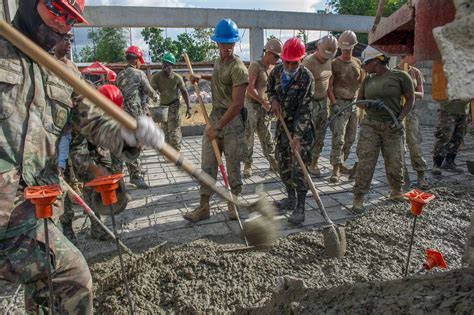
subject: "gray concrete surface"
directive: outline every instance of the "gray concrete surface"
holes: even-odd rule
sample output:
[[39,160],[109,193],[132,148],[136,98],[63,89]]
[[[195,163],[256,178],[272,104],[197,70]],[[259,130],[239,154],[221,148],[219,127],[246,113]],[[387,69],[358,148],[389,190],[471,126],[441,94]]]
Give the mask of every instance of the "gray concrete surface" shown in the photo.
[[[211,219],[195,224],[191,224],[181,218],[183,214],[195,208],[199,201],[198,184],[190,179],[186,174],[167,162],[153,150],[146,150],[142,156],[143,166],[147,170],[146,179],[151,188],[144,190],[139,190],[127,184],[133,199],[125,212],[117,216],[123,241],[133,249],[157,245],[165,241],[173,243],[185,243],[199,238],[210,237],[225,242],[229,239],[238,240],[239,228],[235,221],[228,221],[225,214],[226,203],[214,196],[211,201],[212,213]],[[329,162],[330,144],[330,133],[328,133],[321,161],[324,178],[313,179],[332,220],[342,223],[353,218],[351,211],[352,195],[351,191],[353,184],[344,175],[340,184],[330,184],[328,181],[331,170]],[[255,191],[257,185],[263,185],[269,201],[282,199],[284,188],[277,175],[270,171],[261,151],[258,141],[256,141],[254,172],[252,177],[244,180],[244,199],[251,200],[257,198]],[[88,258],[115,250],[111,243],[91,240],[89,236],[89,222],[84,223],[84,218],[80,209],[76,208],[77,218],[74,223],[80,242],[80,246]],[[281,236],[304,230],[317,229],[324,225],[324,220],[316,206],[314,199],[310,196],[307,200],[307,218],[302,228],[297,228],[287,222],[285,216],[278,217],[282,225]],[[371,191],[368,195],[368,205],[372,206],[386,201],[389,191],[383,162],[380,158],[375,172]],[[183,151],[186,158],[199,166],[202,136],[184,137]],[[425,127],[423,131],[425,157],[431,167],[431,153],[433,144],[433,128]],[[467,135],[464,151],[459,154],[458,164],[465,167],[465,160],[474,153],[474,144],[471,137]],[[474,176],[468,175],[467,171],[460,175],[446,172],[445,177],[439,178],[429,178],[432,183],[442,180],[461,179],[472,180]],[[352,166],[356,159],[354,150],[347,164]],[[411,180],[415,180],[414,172],[408,161]],[[106,224],[111,225],[110,218],[104,217]]]

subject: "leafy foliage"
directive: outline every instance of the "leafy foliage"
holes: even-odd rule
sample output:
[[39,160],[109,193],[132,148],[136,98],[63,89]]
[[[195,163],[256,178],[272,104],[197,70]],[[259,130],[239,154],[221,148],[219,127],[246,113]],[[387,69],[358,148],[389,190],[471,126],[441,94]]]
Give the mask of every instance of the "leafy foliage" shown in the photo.
[[120,28],[113,28],[108,27],[89,31],[88,38],[93,44],[85,47],[80,51],[78,60],[81,62],[91,62],[98,61],[111,63],[116,62],[123,62],[125,58],[124,52],[127,46],[127,38],[124,29]]

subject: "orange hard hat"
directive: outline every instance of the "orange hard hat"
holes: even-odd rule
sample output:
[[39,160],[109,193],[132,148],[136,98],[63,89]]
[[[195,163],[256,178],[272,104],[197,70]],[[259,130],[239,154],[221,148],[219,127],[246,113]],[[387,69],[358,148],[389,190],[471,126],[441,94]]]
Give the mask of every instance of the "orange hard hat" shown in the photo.
[[304,42],[299,38],[297,36],[286,41],[283,47],[281,56],[281,60],[290,62],[299,61],[305,57],[306,55],[306,50]]
[[114,85],[108,84],[104,85],[103,85],[98,88],[98,91],[109,99],[116,104],[119,108],[123,108],[123,102],[124,100],[123,95],[118,87]]
[[45,4],[48,9],[54,16],[59,17],[65,17],[65,21],[68,25],[72,26],[76,23],[82,23],[87,25],[89,24],[85,18],[84,19],[84,14],[85,0],[45,0]]
[[138,46],[132,45],[126,50],[126,54],[135,56],[139,58],[141,63],[144,64],[143,52],[142,51]]

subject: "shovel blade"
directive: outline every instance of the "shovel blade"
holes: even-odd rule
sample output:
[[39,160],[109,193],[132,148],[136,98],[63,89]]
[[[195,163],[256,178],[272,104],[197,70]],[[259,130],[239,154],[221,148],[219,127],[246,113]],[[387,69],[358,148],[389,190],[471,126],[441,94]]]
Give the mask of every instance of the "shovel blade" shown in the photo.
[[325,250],[327,255],[332,258],[340,258],[344,256],[346,252],[347,247],[345,229],[343,226],[337,225],[331,225],[331,226],[324,228],[323,231]]

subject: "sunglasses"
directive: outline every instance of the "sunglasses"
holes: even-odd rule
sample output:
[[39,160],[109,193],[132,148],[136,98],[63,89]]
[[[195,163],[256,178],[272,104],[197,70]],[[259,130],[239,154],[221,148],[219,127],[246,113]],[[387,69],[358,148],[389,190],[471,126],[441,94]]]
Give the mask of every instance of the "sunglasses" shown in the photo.
[[72,15],[68,13],[60,6],[52,0],[46,0],[46,6],[50,12],[54,15],[58,17],[65,17],[66,23],[67,25],[72,26],[76,23],[77,23],[77,18]]
[[276,60],[279,60],[280,59],[280,55],[279,55],[275,53],[271,52],[271,53]]
[[63,37],[63,41],[66,43],[72,43],[70,44],[74,43],[74,38],[70,37]]

